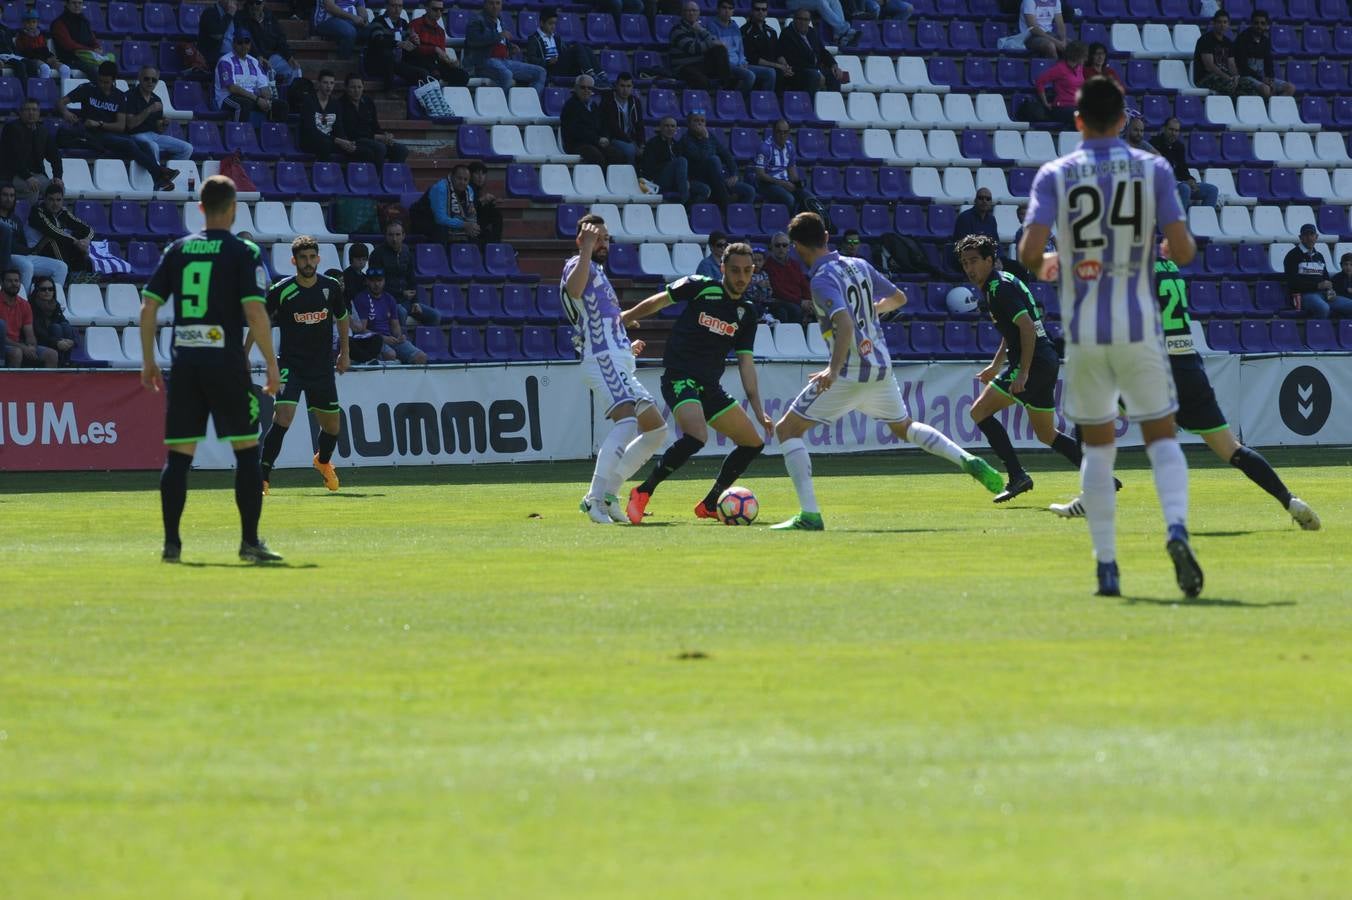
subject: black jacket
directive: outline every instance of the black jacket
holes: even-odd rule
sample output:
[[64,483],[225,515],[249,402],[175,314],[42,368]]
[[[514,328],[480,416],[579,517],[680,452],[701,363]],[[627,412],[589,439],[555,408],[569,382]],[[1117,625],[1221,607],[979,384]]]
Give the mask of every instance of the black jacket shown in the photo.
[[661,173],[668,163],[681,156],[676,143],[657,136],[646,143],[641,157],[639,161],[639,173],[644,177],[655,182],[660,182]]
[[809,28],[807,35],[802,35],[790,24],[784,28],[779,38],[778,47],[779,54],[796,71],[812,68],[828,71],[836,67],[835,59],[824,46],[816,28]]
[[602,130],[604,135],[612,140],[618,140],[635,144],[641,148],[645,142],[642,103],[636,92],[631,95],[627,118],[622,116],[613,94],[607,94],[601,103],[599,112],[602,122]]
[[37,254],[62,260],[70,264],[78,263],[83,255],[75,246],[76,240],[92,237],[93,229],[74,215],[69,208],[64,208],[55,216],[49,214],[42,203],[36,203],[30,211],[28,224],[42,236],[35,250]]
[[251,23],[245,23],[244,18],[238,15],[234,16],[223,12],[215,2],[203,11],[200,17],[196,47],[213,67],[222,55],[222,42],[233,20],[237,19],[237,25],[243,25],[252,31]]
[[43,159],[51,164],[53,175],[58,178],[63,177],[63,165],[54,139],[41,121],[32,130],[17,120],[6,124],[0,134],[0,145],[4,148],[0,155],[0,183],[9,183],[15,177],[26,179],[36,174],[43,174]]
[[574,152],[573,148],[584,145],[596,146],[603,135],[602,122],[599,110],[589,105],[574,95],[565,104],[561,112],[560,119],[564,151],[570,153]]
[[385,274],[385,292],[393,296],[400,302],[404,302],[404,291],[415,287],[414,254],[408,243],[403,245],[398,254],[382,241],[373,248],[367,266],[383,270]]
[[271,12],[264,10],[264,17],[261,22],[251,17],[237,17],[237,23],[249,29],[253,39],[253,54],[256,58],[265,63],[275,54],[289,61],[294,56],[285,33]]
[[1170,164],[1174,171],[1176,181],[1189,181],[1192,177],[1186,159],[1183,140],[1175,140],[1171,145],[1166,145],[1162,136],[1158,136],[1149,142]]
[[331,149],[330,142],[333,138],[348,138],[342,99],[336,95],[330,96],[327,106],[321,108],[317,95],[308,95],[301,106],[300,115],[299,142],[302,150],[313,153],[326,153]]
[[743,25],[741,30],[743,39],[744,53],[749,64],[758,65],[764,60],[777,61],[780,55],[778,35],[767,25],[763,24],[758,28],[749,21]]
[[1299,243],[1284,257],[1284,270],[1289,291],[1295,293],[1309,293],[1318,291],[1318,285],[1325,280],[1330,280],[1324,258],[1317,249],[1308,251]]
[[346,138],[354,140],[372,138],[377,134],[382,133],[386,130],[380,126],[374,101],[368,96],[363,95],[360,104],[354,104],[346,97],[341,101],[343,126]]

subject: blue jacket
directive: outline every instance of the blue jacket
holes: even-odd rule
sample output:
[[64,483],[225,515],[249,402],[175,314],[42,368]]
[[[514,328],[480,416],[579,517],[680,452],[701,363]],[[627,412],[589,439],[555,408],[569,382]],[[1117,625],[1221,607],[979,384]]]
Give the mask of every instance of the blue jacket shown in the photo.
[[468,20],[464,48],[463,66],[471,73],[477,73],[480,66],[491,57],[492,48],[503,41],[497,26],[501,24],[499,19],[496,23],[489,20],[486,15],[482,14]]

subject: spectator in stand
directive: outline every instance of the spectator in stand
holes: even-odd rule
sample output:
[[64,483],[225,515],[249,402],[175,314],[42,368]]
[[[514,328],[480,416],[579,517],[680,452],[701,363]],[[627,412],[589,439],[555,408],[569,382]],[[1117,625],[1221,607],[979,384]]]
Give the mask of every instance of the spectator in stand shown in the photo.
[[617,77],[613,91],[603,97],[600,108],[602,131],[612,146],[624,156],[624,161],[633,165],[644,148],[645,136],[641,99],[634,93],[634,80],[628,72],[622,72]]
[[84,0],[65,0],[64,11],[51,24],[51,36],[55,44],[57,57],[61,63],[84,72],[91,80],[97,77],[100,64],[104,62],[116,62],[115,54],[104,51],[102,44],[94,34],[90,21],[84,14]]
[[721,259],[729,241],[727,234],[720,230],[715,230],[709,234],[708,248],[709,252],[705,255],[696,269],[695,274],[712,280],[721,282],[722,278]]
[[746,55],[740,27],[732,18],[734,9],[733,0],[718,0],[717,15],[707,28],[727,49],[731,72],[740,80],[736,87],[744,92],[751,90],[774,90],[777,73],[773,68],[750,64]]
[[159,81],[159,72],[153,66],[145,66],[140,70],[136,87],[127,93],[123,109],[127,133],[132,140],[146,147],[158,163],[167,159],[186,160],[191,158],[193,147],[189,142],[167,134],[168,121],[163,117],[163,104],[154,91]]
[[480,245],[501,242],[504,228],[503,214],[497,204],[497,198],[487,190],[487,168],[482,161],[475,160],[469,164],[470,185],[469,190],[476,212],[476,216],[480,229]]
[[1204,182],[1200,182],[1192,175],[1186,158],[1184,143],[1181,138],[1181,121],[1175,117],[1167,119],[1163,130],[1151,143],[1161,156],[1168,160],[1172,167],[1177,181],[1180,200],[1184,210],[1194,204],[1219,208],[1217,187]]
[[410,26],[404,10],[404,0],[387,0],[384,9],[372,19],[368,31],[368,39],[363,58],[365,70],[370,76],[383,79],[387,89],[391,88],[395,75],[410,83],[417,83],[428,74],[424,71],[411,69],[404,60],[405,55],[411,54],[415,46],[409,35]]
[[537,30],[525,40],[524,58],[526,62],[543,68],[551,76],[573,76],[581,74],[590,75],[601,89],[609,88],[609,77],[600,71],[591,48],[586,44],[569,44],[556,34],[559,12],[553,7],[546,7],[540,13]]
[[691,179],[705,184],[710,189],[710,200],[724,210],[729,202],[750,203],[754,201],[756,192],[754,187],[740,178],[736,162],[727,146],[714,137],[707,129],[706,117],[704,113],[696,111],[687,116],[686,134],[678,145],[679,151],[689,162],[689,174]]
[[1136,116],[1129,118],[1127,125],[1123,133],[1123,138],[1127,145],[1140,151],[1154,155],[1160,155],[1156,147],[1145,140],[1145,126],[1143,118]]
[[[442,23],[445,8],[443,0],[431,0],[424,9],[424,14],[412,21],[403,41],[396,43],[396,63],[395,72],[411,84],[419,79],[415,72],[422,72],[424,77],[431,75],[436,77],[446,86],[464,86],[468,84],[469,72],[461,64],[457,56],[447,47],[447,34]],[[401,69],[397,63],[401,63],[405,68]]]
[[869,260],[872,255],[864,252],[864,247],[859,232],[855,229],[847,229],[843,233],[839,252],[841,256]]
[[342,282],[345,298],[350,307],[357,295],[365,289],[365,271],[367,267],[370,254],[370,249],[366,244],[359,242],[348,244],[348,266],[336,275],[331,277]]
[[851,18],[862,18],[875,20],[896,19],[900,25],[905,26],[914,12],[914,5],[904,0],[873,0],[847,0],[846,6]]
[[336,79],[333,73],[327,69],[319,72],[315,82],[315,91],[304,98],[300,111],[299,146],[302,151],[315,155],[318,161],[327,162],[337,153],[350,158],[355,156],[358,149],[356,143],[348,137],[342,102],[334,94]]
[[773,125],[772,136],[763,141],[757,153],[753,165],[756,192],[763,201],[787,205],[791,214],[804,210],[806,201],[812,196],[807,190],[797,168],[796,148],[790,136],[792,129],[786,120],[781,119]]
[[[976,193],[972,206],[957,215],[951,245],[948,249],[950,261],[956,265],[958,261],[953,249],[961,239],[971,234],[987,235],[999,246],[999,233],[993,210],[995,205],[992,192],[987,188],[979,188]],[[1000,268],[1015,275],[1025,282],[1032,280],[1026,268],[1012,257],[1002,256],[997,258]]]
[[440,242],[447,243],[480,240],[480,231],[475,206],[469,194],[469,175],[467,166],[457,164],[448,176],[430,187],[427,194],[433,219],[435,235]]
[[42,32],[40,18],[34,8],[24,15],[21,31],[14,36],[14,52],[23,59],[20,64],[25,76],[31,78],[50,78],[54,73],[63,78],[69,76],[70,69],[59,61],[50,48],[48,35]]
[[1023,0],[1019,10],[1019,33],[1002,39],[999,43],[1000,50],[1024,48],[1031,55],[1055,59],[1065,50],[1067,43],[1067,31],[1061,11],[1061,0]]
[[205,8],[199,19],[196,46],[199,52],[208,63],[213,66],[224,56],[228,55],[232,49],[234,32],[238,10],[239,0],[217,0],[217,2]]
[[669,61],[675,76],[693,89],[710,90],[724,85],[745,90],[754,82],[754,76],[746,69],[734,72],[729,57],[729,49],[700,22],[700,8],[696,0],[685,0],[680,21],[674,27],[670,35]]
[[[21,284],[31,284],[35,277],[50,277],[64,286],[70,274],[67,265],[60,260],[36,254],[29,248],[25,224],[18,215],[16,190],[12,184],[0,183],[0,230],[9,239],[8,260],[0,260],[0,264],[16,267],[21,273]],[[59,181],[52,183],[60,185]]]
[[49,276],[39,276],[32,284],[29,296],[33,317],[33,328],[38,346],[54,350],[58,356],[57,365],[64,367],[69,365],[71,352],[77,344],[75,327],[70,324],[57,300],[55,283]]
[[782,92],[788,79],[793,75],[793,70],[781,57],[779,47],[779,34],[767,24],[768,0],[751,0],[751,14],[741,28],[744,53],[750,69],[757,74],[767,69],[774,74],[771,89]]
[[1240,73],[1234,59],[1234,44],[1225,34],[1230,22],[1229,14],[1222,9],[1218,9],[1212,16],[1210,30],[1204,33],[1196,42],[1193,59],[1193,80],[1197,87],[1204,88],[1218,94],[1233,96],[1244,95],[1269,95],[1272,91],[1259,80]]
[[1336,293],[1322,253],[1316,248],[1318,231],[1315,225],[1307,223],[1300,228],[1299,244],[1290,250],[1284,259],[1285,276],[1293,307],[1305,313],[1308,318],[1352,318],[1352,296],[1341,296]]
[[1352,253],[1344,253],[1340,258],[1340,272],[1332,277],[1331,282],[1335,295],[1343,297],[1352,297]]
[[280,24],[266,6],[266,0],[247,0],[248,6],[245,14],[241,17],[253,36],[255,56],[270,69],[279,85],[288,85],[302,74],[301,66],[295,57],[285,33]]
[[287,106],[280,98],[274,97],[269,76],[257,59],[251,55],[253,35],[246,29],[238,26],[232,38],[232,54],[223,57],[216,63],[214,95],[218,108],[236,122],[249,121],[259,123],[265,120],[286,122]]
[[381,335],[386,351],[390,351],[402,364],[425,365],[427,361],[426,354],[414,346],[405,334],[400,322],[400,309],[394,298],[384,290],[385,277],[383,271],[373,266],[368,266],[366,273],[366,289],[355,300],[353,306],[356,316],[361,322],[363,331],[368,330]]
[[515,45],[515,38],[504,26],[501,19],[502,0],[484,0],[482,15],[469,19],[465,40],[465,66],[473,75],[490,79],[506,92],[518,79],[539,91],[543,91],[548,77],[545,68],[520,60],[521,48]]
[[401,324],[407,325],[411,319],[419,324],[433,326],[441,323],[440,311],[418,302],[413,250],[404,243],[405,235],[403,224],[398,219],[388,222],[384,231],[384,241],[373,249],[367,266],[384,272],[384,290],[394,297],[400,308]]
[[1125,95],[1126,88],[1118,72],[1108,64],[1108,51],[1105,45],[1099,42],[1093,42],[1088,45],[1088,57],[1084,69],[1085,80],[1098,76],[1106,77],[1113,81]]
[[12,266],[5,269],[0,279],[0,321],[6,325],[4,355],[6,367],[19,368],[25,365],[49,368],[57,367],[58,352],[50,347],[39,346],[34,329],[34,316],[31,306],[21,294],[22,284],[18,269]]
[[60,184],[53,182],[44,191],[42,202],[30,210],[28,225],[39,235],[38,243],[34,250],[34,255],[45,256],[64,262],[71,272],[90,272],[92,268],[90,257],[90,245],[94,230],[64,207],[64,189]]
[[835,38],[838,47],[842,48],[849,47],[859,39],[861,32],[851,28],[846,18],[844,8],[840,0],[789,0],[787,5],[790,12],[807,11],[810,15],[815,12],[830,29]]
[[1088,54],[1086,45],[1078,40],[1066,44],[1064,58],[1043,71],[1034,82],[1039,99],[1045,108],[1045,113],[1050,119],[1068,128],[1074,128],[1076,97],[1086,79],[1085,64]]
[[602,119],[598,108],[592,104],[596,84],[591,76],[583,74],[575,77],[572,96],[565,102],[560,115],[560,127],[564,152],[581,156],[583,163],[606,167],[612,164],[627,162],[625,154],[611,145],[609,139],[604,136]]
[[641,176],[656,184],[664,194],[675,194],[682,206],[706,201],[710,194],[708,186],[689,177],[689,162],[681,153],[677,141],[677,124],[673,118],[665,117],[659,122],[657,134],[644,145],[638,168]]
[[53,136],[41,121],[40,105],[36,99],[26,99],[20,106],[18,119],[6,124],[0,134],[0,145],[4,148],[0,155],[0,186],[12,185],[19,199],[33,200],[39,197],[49,182],[43,166],[44,161],[50,165],[56,183],[60,183],[63,172],[63,162]]
[[353,158],[370,161],[379,166],[386,162],[403,164],[408,156],[408,148],[394,139],[393,134],[381,127],[373,100],[364,94],[364,79],[356,72],[347,75],[340,117],[347,137],[357,146]]
[[774,318],[769,316],[769,309],[773,299],[773,294],[768,275],[764,270],[766,256],[764,246],[754,246],[752,255],[753,267],[753,273],[751,282],[744,295],[747,300],[754,304],[761,319]]
[[779,57],[790,67],[791,73],[787,79],[780,79],[780,85],[786,89],[803,90],[813,95],[821,89],[838,92],[843,74],[811,23],[811,14],[806,8],[793,12],[792,27],[782,29],[778,43]]
[[314,6],[313,33],[337,41],[338,58],[351,58],[359,41],[364,41],[367,30],[367,13],[364,0],[316,0]]
[[[1017,250],[1024,231],[1023,223],[1026,219],[1027,203],[1018,205],[1016,212],[1017,219],[1021,223],[1015,234],[1009,249],[1011,258],[1017,255]],[[1050,232],[1044,247],[1044,253],[1053,253],[1057,252],[1055,232]],[[1152,147],[1149,152],[1154,152]]]
[[[161,166],[153,149],[127,136],[126,96],[115,87],[117,63],[106,62],[100,65],[96,81],[82,83],[58,101],[58,109],[67,126],[61,131],[76,143],[80,143],[92,149],[103,158],[115,158],[138,163],[152,176],[156,190],[170,190],[177,175],[175,170]],[[79,113],[70,108],[71,104],[79,104]]]
[[1250,26],[1238,36],[1233,45],[1236,68],[1239,74],[1257,81],[1262,87],[1261,95],[1265,98],[1271,96],[1294,96],[1295,89],[1293,84],[1275,77],[1275,70],[1270,35],[1271,22],[1268,12],[1255,9],[1250,18]]
[[787,233],[780,232],[772,236],[769,258],[765,260],[764,269],[769,279],[772,295],[768,310],[779,322],[800,323],[812,321],[815,316],[812,307],[810,283],[799,261],[790,256],[790,243]]

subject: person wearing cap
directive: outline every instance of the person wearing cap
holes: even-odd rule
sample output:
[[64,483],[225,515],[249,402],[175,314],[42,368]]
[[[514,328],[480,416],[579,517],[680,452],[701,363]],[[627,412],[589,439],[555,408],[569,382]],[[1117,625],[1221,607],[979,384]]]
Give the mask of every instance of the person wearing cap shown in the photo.
[[581,156],[583,163],[605,167],[614,164],[626,163],[628,159],[622,150],[612,145],[603,132],[603,122],[598,108],[594,103],[595,82],[591,75],[583,74],[575,77],[572,96],[565,102],[560,114],[563,152]]
[[[62,130],[69,142],[82,144],[98,152],[100,156],[137,162],[150,174],[157,190],[170,190],[177,175],[176,170],[160,166],[157,154],[143,143],[139,143],[127,136],[128,117],[125,111],[126,97],[115,85],[118,70],[115,62],[105,62],[99,65],[96,81],[81,83],[58,101],[58,111],[66,123]],[[70,107],[78,104],[78,113]]]
[[527,38],[524,47],[524,57],[526,62],[542,67],[551,76],[591,75],[601,90],[609,88],[609,78],[599,69],[591,48],[584,43],[575,44],[566,42],[557,35],[558,11],[553,7],[546,7],[540,12],[538,29]]
[[61,77],[69,77],[70,67],[62,65],[50,48],[47,35],[42,31],[40,19],[35,9],[31,9],[24,15],[21,29],[14,37],[14,49],[16,54],[23,58],[21,63],[25,75],[30,78],[50,78],[54,71],[58,71]]
[[1287,285],[1294,308],[1305,313],[1308,318],[1352,318],[1352,298],[1338,295],[1334,290],[1323,254],[1316,248],[1318,232],[1315,225],[1307,223],[1300,228],[1298,245],[1288,252],[1283,262]]
[[366,271],[366,290],[357,296],[353,304],[354,314],[360,323],[360,331],[368,330],[380,335],[385,346],[383,357],[389,359],[391,354],[403,364],[424,365],[428,362],[426,354],[414,346],[405,333],[400,323],[400,310],[395,298],[384,291],[385,279],[384,270],[369,265]]
[[249,120],[259,124],[266,119],[277,122],[285,121],[287,112],[285,104],[273,95],[267,71],[252,54],[252,34],[250,30],[236,25],[232,38],[232,54],[220,58],[216,65],[214,95],[218,108],[237,122]]
[[705,114],[701,111],[693,111],[687,118],[686,133],[678,144],[678,150],[689,162],[689,179],[705,184],[710,190],[710,200],[725,211],[729,202],[752,203],[755,197],[755,189],[740,178],[736,163],[729,149],[708,131]]

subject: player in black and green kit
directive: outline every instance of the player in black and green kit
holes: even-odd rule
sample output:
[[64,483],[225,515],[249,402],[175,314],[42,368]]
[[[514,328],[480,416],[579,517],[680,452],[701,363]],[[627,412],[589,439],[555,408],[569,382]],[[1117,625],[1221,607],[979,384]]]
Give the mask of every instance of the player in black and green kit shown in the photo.
[[[1249,479],[1273,496],[1303,530],[1319,530],[1321,522],[1315,511],[1301,499],[1292,495],[1276,472],[1261,454],[1241,444],[1234,436],[1217,402],[1201,356],[1196,350],[1192,336],[1186,282],[1177,265],[1169,259],[1168,244],[1166,239],[1161,245],[1155,268],[1156,287],[1166,347],[1177,392],[1179,407],[1175,418],[1179,426],[1201,437],[1219,458],[1243,472]],[[1082,501],[1078,497],[1065,504],[1052,504],[1050,509],[1065,517],[1084,516]]]
[[328,490],[337,492],[340,482],[331,461],[340,429],[340,421],[333,352],[334,324],[338,333],[337,373],[343,373],[350,369],[348,312],[342,282],[317,274],[320,261],[318,241],[307,235],[295,238],[291,246],[296,275],[281,280],[272,287],[266,298],[267,311],[280,330],[279,364],[282,387],[275,404],[272,425],[264,438],[261,465],[264,495],[268,493],[271,473],[287,431],[293,421],[302,393],[320,425],[319,445],[312,464],[320,473]]
[[182,552],[179,526],[187,495],[187,477],[198,442],[206,439],[208,417],[213,421],[218,439],[231,441],[236,458],[235,498],[243,527],[239,558],[258,563],[281,560],[256,534],[262,504],[258,446],[259,404],[253,389],[242,335],[245,325],[267,359],[266,393],[276,395],[280,382],[264,301],[268,281],[258,246],[229,232],[235,217],[236,189],[229,177],[213,176],[204,181],[199,197],[207,228],[170,244],[142,293],[140,332],[143,356],[141,379],[145,388],[160,391],[165,386],[154,356],[157,311],[163,303],[172,302],[174,311],[172,375],[169,382],[165,442],[169,448],[160,483],[165,538],[162,560],[177,563]]
[[[736,242],[723,251],[723,283],[699,276],[684,277],[625,312],[622,317],[625,328],[671,304],[686,303],[668,338],[664,360],[665,371],[661,381],[662,394],[683,435],[667,449],[646,481],[631,491],[626,512],[632,524],[641,524],[645,509],[655,488],[706,444],[709,424],[738,444],[725,460],[711,490],[694,510],[698,518],[717,518],[715,507],[720,494],[735,482],[762,451],[774,425],[762,407],[752,352],[759,313],[745,295],[754,271],[751,246]],[[743,387],[761,431],[720,384],[728,353],[735,351]]]
[[1037,438],[1067,458],[1078,470],[1082,455],[1077,441],[1055,428],[1055,388],[1060,365],[1059,357],[1047,336],[1041,310],[1026,285],[1015,276],[996,269],[997,243],[987,235],[970,235],[959,241],[956,249],[966,276],[980,289],[979,307],[991,317],[1003,340],[991,364],[977,376],[987,386],[973,405],[970,415],[1006,467],[1009,483],[993,500],[1000,504],[1032,489],[1035,483],[1023,468],[1005,428],[994,414],[1017,402],[1025,407]]

